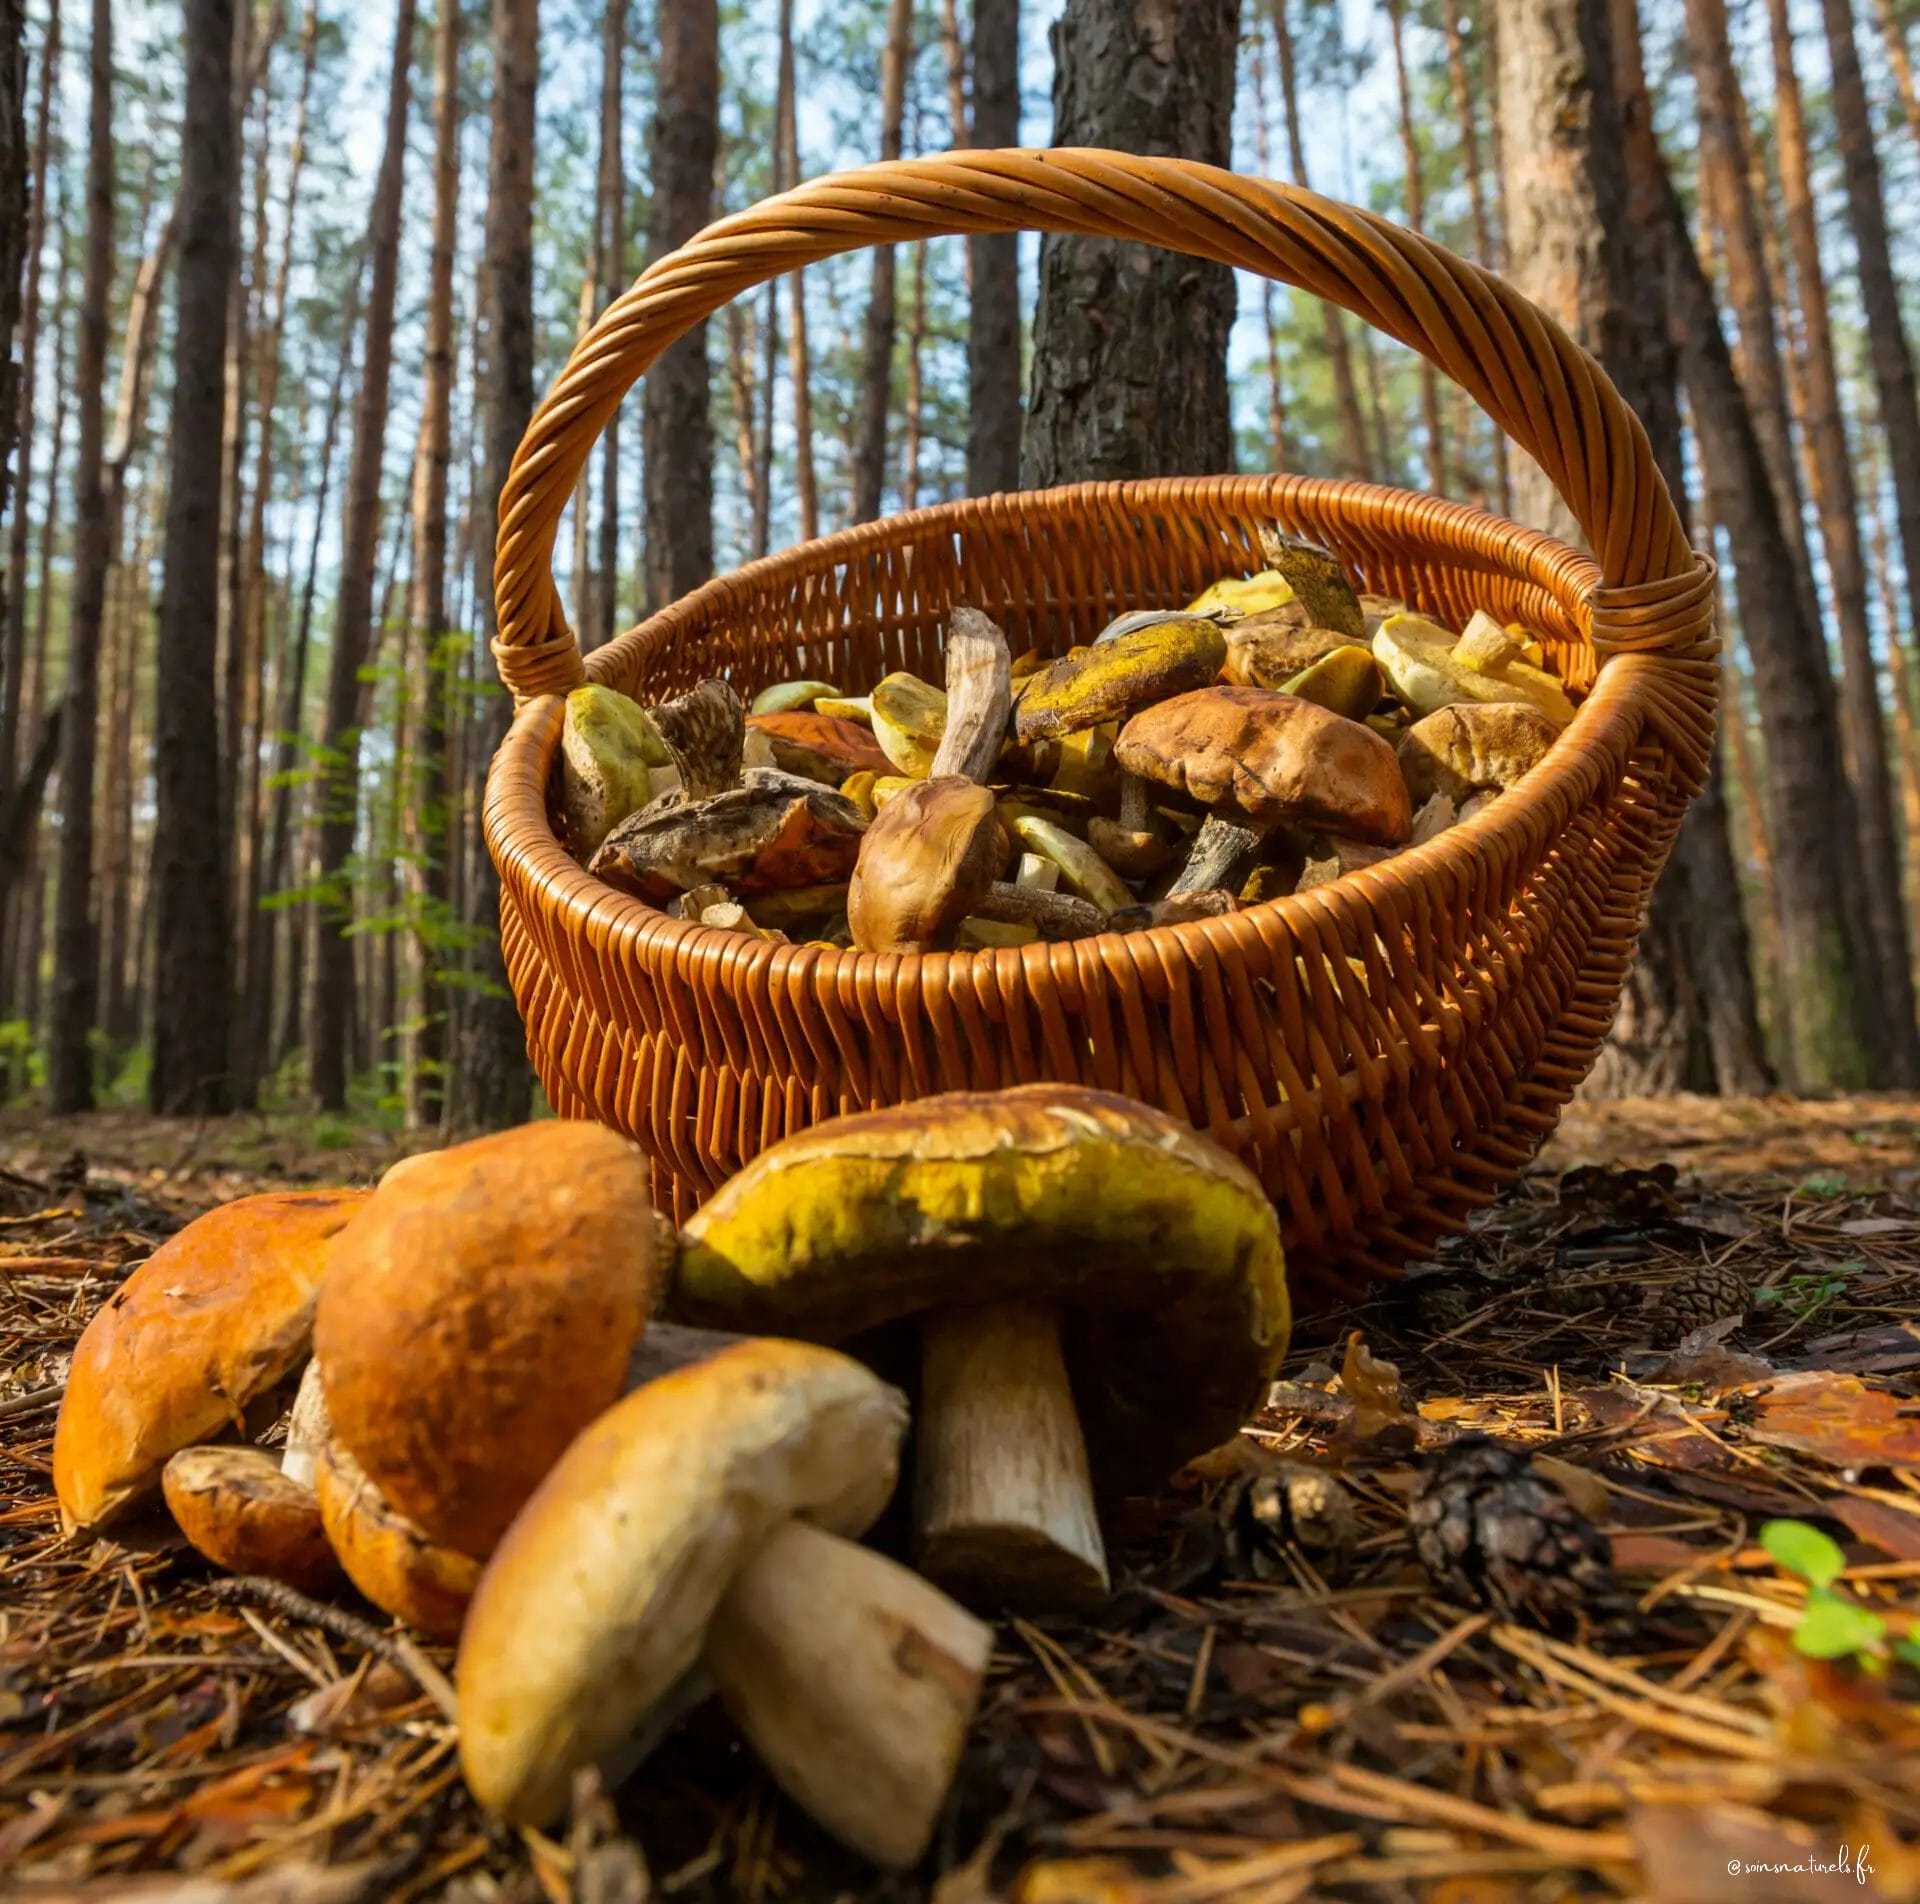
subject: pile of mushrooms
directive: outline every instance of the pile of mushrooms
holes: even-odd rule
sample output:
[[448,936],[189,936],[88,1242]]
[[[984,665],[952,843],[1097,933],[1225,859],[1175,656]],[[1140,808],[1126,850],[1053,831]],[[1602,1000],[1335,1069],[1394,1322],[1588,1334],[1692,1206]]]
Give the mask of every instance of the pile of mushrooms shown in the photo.
[[188,1542],[216,1566],[325,1595],[353,1587],[385,1612],[459,1649],[455,1674],[462,1766],[480,1802],[515,1822],[546,1826],[564,1815],[575,1771],[592,1764],[614,1785],[692,1704],[715,1692],[779,1783],[824,1826],[879,1864],[906,1867],[923,1853],[953,1778],[989,1658],[990,1630],[907,1568],[855,1544],[894,1493],[906,1400],[863,1365],[826,1347],[647,1325],[671,1272],[677,1236],[650,1208],[645,1161],[632,1145],[596,1125],[543,1122],[402,1162],[376,1188],[249,1197],[199,1218],[132,1274],[81,1335],[55,1434],[54,1478],[65,1531],[79,1538],[110,1529],[162,1496]]
[[604,879],[685,919],[762,936],[878,952],[1006,947],[1179,922],[1310,888],[1430,839],[1514,786],[1576,711],[1534,636],[1477,611],[1459,636],[1394,599],[1360,594],[1329,550],[1266,530],[1262,572],[1219,580],[1186,608],[1129,612],[1062,658],[1012,657],[1002,629],[972,605],[950,611],[944,689],[897,671],[854,698],[817,679],[774,684],[746,710],[720,680],[648,710],[601,684],[569,696],[557,804],[571,850]]

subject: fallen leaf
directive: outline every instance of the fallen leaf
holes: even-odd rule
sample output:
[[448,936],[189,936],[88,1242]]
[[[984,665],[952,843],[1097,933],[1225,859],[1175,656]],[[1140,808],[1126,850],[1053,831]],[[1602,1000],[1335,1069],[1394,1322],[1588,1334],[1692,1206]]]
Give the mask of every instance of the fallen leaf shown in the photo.
[[1827,1904],[1864,1895],[1857,1875],[1860,1847],[1837,1844],[1830,1832],[1732,1804],[1686,1805],[1641,1804],[1633,1808],[1626,1823],[1641,1851],[1642,1887],[1635,1893],[1649,1904],[1715,1904],[1733,1897],[1756,1904]]
[[1813,1371],[1784,1376],[1753,1395],[1754,1417],[1743,1429],[1748,1438],[1814,1456],[1844,1469],[1920,1464],[1920,1406],[1850,1375]]
[[1920,1514],[1903,1511],[1879,1501],[1857,1497],[1841,1496],[1826,1502],[1821,1510],[1844,1524],[1856,1535],[1899,1560],[1920,1562]]

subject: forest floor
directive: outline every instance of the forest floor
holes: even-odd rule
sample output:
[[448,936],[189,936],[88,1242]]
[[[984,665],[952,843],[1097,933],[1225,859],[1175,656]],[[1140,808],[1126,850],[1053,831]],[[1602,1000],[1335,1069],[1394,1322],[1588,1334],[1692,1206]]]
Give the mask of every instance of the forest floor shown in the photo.
[[[1576,1109],[1539,1163],[1466,1238],[1362,1310],[1304,1320],[1271,1406],[1239,1441],[1112,1522],[1119,1593],[1098,1620],[1004,1621],[968,1753],[925,1871],[881,1879],[834,1848],[770,1787],[714,1708],[698,1711],[610,1807],[590,1799],[552,1839],[490,1827],[464,1794],[431,1665],[360,1625],[214,1594],[207,1569],[159,1529],[85,1547],[61,1541],[48,1479],[54,1410],[72,1341],[121,1273],[209,1203],[272,1183],[365,1180],[395,1154],[379,1133],[300,1121],[0,1120],[0,1896],[171,1899],[173,1904],[345,1904],[345,1900],[924,1900],[937,1904],[1276,1904],[1324,1897],[1474,1904],[1627,1896],[1665,1903],[1920,1897],[1920,1666],[1920,1444],[1920,1102],[1859,1098],[1830,1103],[1669,1101]],[[1445,1447],[1487,1433],[1526,1453],[1535,1497],[1606,1531],[1611,1559],[1578,1575],[1558,1627],[1507,1616],[1423,1572],[1409,1545],[1408,1502]],[[1330,1473],[1353,1511],[1346,1530],[1324,1511]],[[1746,1318],[1713,1315],[1731,1286]]]

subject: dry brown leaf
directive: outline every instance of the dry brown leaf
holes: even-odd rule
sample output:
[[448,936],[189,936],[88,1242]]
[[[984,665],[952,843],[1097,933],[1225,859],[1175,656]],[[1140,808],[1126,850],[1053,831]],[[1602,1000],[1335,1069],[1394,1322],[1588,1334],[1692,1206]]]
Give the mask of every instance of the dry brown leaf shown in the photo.
[[1851,1376],[1811,1371],[1782,1377],[1754,1396],[1755,1419],[1744,1428],[1748,1438],[1814,1456],[1842,1468],[1860,1468],[1920,1465],[1920,1405]]

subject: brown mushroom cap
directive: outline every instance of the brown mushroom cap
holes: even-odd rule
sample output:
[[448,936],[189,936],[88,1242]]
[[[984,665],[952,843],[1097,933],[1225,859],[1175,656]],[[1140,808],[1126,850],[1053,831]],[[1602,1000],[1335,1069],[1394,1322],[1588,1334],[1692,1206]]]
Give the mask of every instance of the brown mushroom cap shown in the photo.
[[1115,754],[1126,769],[1188,793],[1208,806],[1229,805],[1260,827],[1293,822],[1380,845],[1404,842],[1411,825],[1411,806],[1391,746],[1371,729],[1296,697],[1251,687],[1215,687],[1184,695],[1142,711],[1122,731]]
[[200,1554],[229,1573],[268,1576],[307,1593],[326,1591],[339,1577],[339,1568],[325,1532],[315,1490],[284,1474],[273,1453],[256,1447],[196,1446],[172,1455],[162,1474],[165,1500],[182,1533]]
[[315,1319],[314,1342],[336,1437],[390,1501],[431,1540],[483,1558],[573,1435],[618,1396],[662,1273],[645,1161],[633,1145],[595,1124],[543,1121],[423,1157],[375,1193],[335,1261]]
[[836,788],[857,771],[890,774],[893,766],[868,727],[841,717],[802,711],[787,711],[751,715],[746,728],[767,735],[777,767]]
[[590,871],[610,884],[658,905],[708,881],[721,881],[744,893],[830,883],[850,876],[866,821],[854,803],[814,780],[775,769],[749,769],[743,784],[697,802],[669,792],[615,827],[590,863]]
[[1229,1437],[1258,1399],[1287,1340],[1288,1310],[1280,1237],[1272,1205],[1245,1166],[1190,1128],[1146,1104],[1079,1086],[1046,1082],[993,1093],[958,1092],[830,1120],[770,1146],[721,1187],[684,1228],[672,1306],[694,1322],[832,1341],[950,1305],[1016,1297],[1059,1305],[1066,1359],[1096,1474],[1110,1485],[1159,1484],[1179,1461]]
[[90,1321],[75,1349],[55,1434],[52,1469],[64,1527],[70,1533],[91,1531],[159,1484],[163,1466],[175,1452],[242,1425],[244,1409],[295,1371],[309,1352],[314,1309],[334,1240],[370,1198],[366,1191],[332,1189],[270,1193],[237,1200],[202,1216],[156,1250]]
[[1003,864],[1008,849],[992,791],[955,775],[911,784],[883,808],[863,838],[847,895],[847,916],[856,946],[868,951],[913,951],[927,949],[976,907]]
[[1551,720],[1529,704],[1511,702],[1455,704],[1426,716],[1409,728],[1399,747],[1398,759],[1412,799],[1418,805],[1436,794],[1445,794],[1458,804],[1478,793],[1507,790],[1543,758],[1560,731]]
[[451,1641],[458,1638],[467,1607],[480,1577],[481,1565],[468,1556],[434,1542],[389,1503],[335,1436],[330,1437],[318,1445],[315,1489],[326,1537],[350,1582],[373,1604],[433,1639]]

